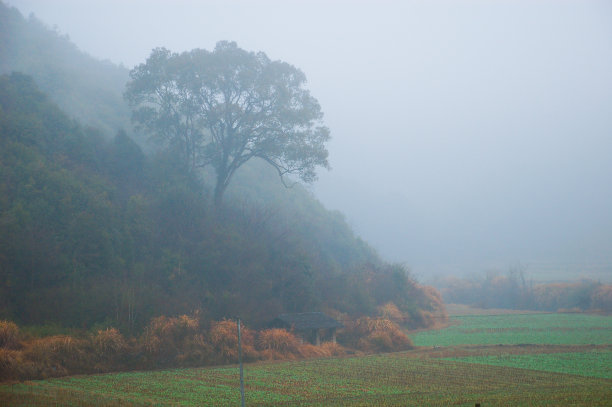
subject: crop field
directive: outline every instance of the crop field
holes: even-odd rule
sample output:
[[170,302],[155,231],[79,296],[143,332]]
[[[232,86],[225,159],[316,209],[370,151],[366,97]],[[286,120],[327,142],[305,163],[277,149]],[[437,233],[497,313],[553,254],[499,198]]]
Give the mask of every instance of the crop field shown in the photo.
[[604,351],[576,352],[560,353],[536,354],[527,354],[517,355],[509,354],[477,356],[472,356],[453,358],[444,358],[447,360],[452,360],[478,364],[513,367],[527,369],[554,372],[560,372],[569,374],[612,379],[612,351],[606,350]]
[[502,315],[476,315],[458,316],[453,318],[455,324],[445,329],[420,332],[410,336],[416,346],[491,345],[503,344],[507,345],[530,344],[565,345],[599,345],[612,343],[612,317],[608,316],[577,314],[506,314]]
[[[248,406],[298,405],[305,406],[430,406],[474,406],[476,402],[484,406],[547,406],[570,405],[610,406],[612,398],[612,336],[610,332],[612,317],[554,314],[510,315],[458,318],[458,323],[442,330],[418,333],[413,340],[423,347],[411,351],[378,355],[253,364],[245,365],[246,402]],[[15,384],[0,385],[0,405],[19,406],[150,406],[234,406],[240,403],[239,374],[237,366],[79,376]],[[487,335],[495,337],[491,342]]]
[[[328,405],[363,406],[380,405],[393,406],[442,405],[473,406],[477,402],[487,405],[594,405],[607,406],[612,398],[612,380],[495,366],[481,366],[468,363],[436,359],[416,359],[405,353],[349,358],[249,365],[245,368],[246,404],[252,406],[287,405],[323,406]],[[171,370],[167,371],[112,374],[66,378],[3,386],[0,391],[0,401],[13,406],[46,406],[125,405],[130,406],[153,405],[199,406],[203,405],[234,406],[239,404],[238,369],[234,367]]]

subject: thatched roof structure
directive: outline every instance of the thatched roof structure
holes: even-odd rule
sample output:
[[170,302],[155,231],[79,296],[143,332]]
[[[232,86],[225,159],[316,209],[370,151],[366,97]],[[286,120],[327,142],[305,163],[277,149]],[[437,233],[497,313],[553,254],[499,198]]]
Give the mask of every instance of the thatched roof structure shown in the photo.
[[286,314],[282,314],[273,320],[271,325],[278,327],[300,330],[321,329],[326,329],[339,328],[343,326],[341,323],[321,312],[308,312],[306,313]]

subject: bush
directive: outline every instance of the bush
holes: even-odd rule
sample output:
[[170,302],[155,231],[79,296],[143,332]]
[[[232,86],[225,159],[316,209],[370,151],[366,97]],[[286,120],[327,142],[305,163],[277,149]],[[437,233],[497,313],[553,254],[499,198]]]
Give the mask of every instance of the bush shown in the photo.
[[[214,321],[209,332],[209,337],[217,363],[238,362],[238,339],[236,322],[231,320]],[[242,352],[243,356],[246,361],[256,360],[259,355],[255,348],[255,335],[251,330],[241,326]]]
[[298,351],[299,345],[299,340],[290,332],[284,329],[275,328],[261,331],[258,336],[257,345],[257,349],[262,350],[273,350],[285,353],[294,353]]
[[274,328],[276,329],[270,329],[259,332],[257,340],[257,349],[261,352],[261,356],[266,359],[295,359],[300,353],[300,344],[298,339],[290,332],[284,329]]
[[94,367],[96,371],[106,371],[114,369],[124,365],[126,361],[126,357],[129,349],[127,342],[117,328],[109,328],[105,330],[98,330],[96,334],[91,337],[91,343],[93,352],[98,363]]
[[92,343],[95,353],[99,356],[106,358],[111,358],[124,353],[127,349],[127,342],[117,328],[108,328],[105,330],[98,330],[96,335],[92,336]]
[[196,334],[189,337],[185,340],[183,348],[177,357],[177,360],[180,365],[194,366],[198,365],[209,364],[214,360],[213,356],[213,349],[210,343],[208,343],[204,335],[200,334]]
[[0,320],[0,348],[13,349],[18,349],[20,346],[20,335],[18,326],[14,323],[10,321]]
[[177,317],[168,317],[162,316],[153,318],[145,329],[144,333],[141,338],[144,353],[158,362],[162,364],[167,364],[175,360],[178,356],[182,354],[187,344],[193,344],[194,335],[199,333],[199,324],[196,318],[185,315]]
[[42,378],[66,375],[70,373],[85,372],[91,371],[93,364],[91,358],[91,352],[85,341],[75,339],[69,336],[53,336],[35,340],[27,345],[23,352],[24,358],[32,362],[37,376]]
[[375,318],[363,317],[352,323],[347,325],[342,335],[343,340],[350,345],[360,350],[367,352],[387,352],[411,349],[413,345],[411,341],[408,337],[399,327],[396,323],[384,318]]

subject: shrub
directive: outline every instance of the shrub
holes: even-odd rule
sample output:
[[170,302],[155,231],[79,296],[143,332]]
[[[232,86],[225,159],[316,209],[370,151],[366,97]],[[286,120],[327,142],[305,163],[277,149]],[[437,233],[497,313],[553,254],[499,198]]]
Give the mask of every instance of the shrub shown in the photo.
[[[217,363],[238,362],[238,339],[236,322],[231,320],[214,321],[209,332],[209,337]],[[253,331],[242,326],[241,330],[242,348],[244,360],[257,360],[258,354],[254,345],[255,343]]]
[[396,323],[384,318],[375,318],[363,317],[352,323],[347,325],[342,336],[346,342],[360,350],[367,352],[384,352],[406,350],[413,347],[412,342]]
[[169,317],[161,316],[152,319],[146,328],[141,338],[142,345],[145,354],[163,364],[169,363],[183,353],[188,343],[193,343],[193,336],[199,333],[199,324],[196,318],[185,315],[177,317]]
[[95,353],[99,356],[107,358],[112,358],[125,352],[127,348],[127,342],[117,328],[108,328],[105,330],[98,330],[96,335],[92,336],[92,342]]
[[257,348],[264,359],[293,359],[300,355],[300,344],[298,339],[290,332],[284,329],[274,328],[276,329],[270,329],[259,332],[257,339]]
[[13,349],[18,349],[20,346],[20,338],[19,329],[16,324],[10,321],[0,320],[0,348]]
[[273,350],[285,353],[294,353],[298,351],[299,341],[292,333],[284,329],[273,328],[275,329],[262,330],[258,335],[257,349],[262,350]]
[[37,377],[50,377],[66,375],[70,373],[85,372],[90,371],[92,365],[91,354],[86,347],[85,341],[75,339],[69,336],[53,336],[35,340],[27,345],[24,351],[24,358],[32,362],[34,366]]
[[95,358],[97,362],[93,368],[97,371],[106,371],[118,368],[127,362],[126,358],[129,348],[127,342],[117,328],[108,328],[104,330],[98,330],[96,334],[91,337],[91,343]]
[[196,334],[187,338],[181,351],[177,357],[178,364],[192,366],[206,364],[210,364],[213,359],[213,349],[210,343],[208,343],[204,335],[200,334]]

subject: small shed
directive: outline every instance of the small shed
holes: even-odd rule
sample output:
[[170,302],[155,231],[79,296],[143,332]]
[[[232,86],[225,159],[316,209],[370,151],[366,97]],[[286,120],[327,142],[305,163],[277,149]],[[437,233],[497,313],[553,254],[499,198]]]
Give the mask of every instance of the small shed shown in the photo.
[[329,341],[336,342],[336,329],[344,326],[341,323],[321,312],[306,312],[308,313],[281,314],[271,322],[271,326],[277,328],[284,328],[292,331],[300,337],[302,342],[305,340],[318,346],[323,341]]

